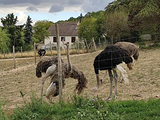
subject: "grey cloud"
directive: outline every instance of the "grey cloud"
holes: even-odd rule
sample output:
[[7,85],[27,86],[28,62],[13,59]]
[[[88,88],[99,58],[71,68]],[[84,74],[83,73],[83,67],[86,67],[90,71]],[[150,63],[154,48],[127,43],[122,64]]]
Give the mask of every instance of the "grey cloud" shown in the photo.
[[27,4],[32,4],[36,5],[40,4],[43,0],[0,0],[0,4],[5,5],[17,5],[22,4],[20,5]]
[[0,0],[0,7],[7,7],[7,4],[9,8],[10,7],[14,5],[15,6],[32,6],[36,7],[35,9],[33,8],[28,7],[27,11],[28,10],[33,11],[37,11],[36,8],[42,8],[47,7],[53,5],[50,9],[49,12],[58,12],[64,10],[64,7],[80,6],[84,12],[91,12],[100,10],[104,10],[104,9],[108,4],[109,3],[115,0]]
[[84,11],[85,12],[91,12],[95,11],[104,10],[104,9],[108,4],[109,3],[113,1],[114,0],[86,0],[84,6],[83,4],[82,8]]
[[37,12],[39,10],[37,8],[33,7],[28,7],[27,10],[29,11],[33,11]]
[[64,10],[64,7],[59,5],[53,5],[50,9],[49,11],[50,13],[59,12]]

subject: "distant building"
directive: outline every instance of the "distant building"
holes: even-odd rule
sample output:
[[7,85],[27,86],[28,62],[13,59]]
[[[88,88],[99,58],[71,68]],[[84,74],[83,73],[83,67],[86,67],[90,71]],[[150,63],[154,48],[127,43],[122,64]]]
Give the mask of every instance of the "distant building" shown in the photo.
[[[59,34],[61,42],[61,48],[63,45],[63,41],[65,42],[69,42],[70,44],[70,45],[74,43],[74,42],[78,40],[78,22],[63,22],[58,24],[59,28]],[[56,33],[55,24],[53,24],[53,25],[49,27],[48,31],[50,32],[50,36],[49,37],[45,39],[44,43],[46,47],[46,49],[48,48],[49,50],[50,46],[50,41],[52,45],[52,47],[54,50],[57,46],[57,42]]]

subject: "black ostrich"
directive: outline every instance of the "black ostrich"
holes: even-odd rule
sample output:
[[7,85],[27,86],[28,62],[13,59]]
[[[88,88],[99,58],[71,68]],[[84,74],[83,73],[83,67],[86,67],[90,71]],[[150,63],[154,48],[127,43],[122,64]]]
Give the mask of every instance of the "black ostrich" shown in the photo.
[[[109,46],[104,49],[106,50],[104,50],[98,55],[96,57],[94,61],[94,68],[96,76],[97,82],[97,90],[99,87],[99,80],[100,82],[99,75],[99,70],[108,70],[109,75],[110,79],[110,93],[108,98],[106,99],[110,99],[112,95],[112,87],[113,77],[115,80],[115,94],[114,98],[118,97],[117,96],[117,80],[118,76],[116,70],[116,66],[121,63],[124,62],[126,63],[128,68],[131,69],[132,69],[132,64],[133,60],[129,55],[127,51],[119,47],[113,46]],[[113,74],[112,72],[113,70]]]

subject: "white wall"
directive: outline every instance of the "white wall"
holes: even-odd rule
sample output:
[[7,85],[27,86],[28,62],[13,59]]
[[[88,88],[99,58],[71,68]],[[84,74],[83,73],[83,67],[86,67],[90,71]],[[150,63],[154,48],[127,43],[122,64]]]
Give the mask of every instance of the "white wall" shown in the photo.
[[[50,44],[50,40],[52,44],[53,43],[57,44],[56,43],[58,42],[53,42],[53,36],[50,36],[44,40],[44,43],[45,45]],[[72,43],[71,42],[71,37],[74,37],[72,36],[65,36],[65,42],[69,42],[70,44],[74,44]],[[76,37],[76,41],[78,41],[78,36],[74,36]],[[60,40],[61,38],[63,36],[60,36]],[[61,43],[62,45],[62,42]]]

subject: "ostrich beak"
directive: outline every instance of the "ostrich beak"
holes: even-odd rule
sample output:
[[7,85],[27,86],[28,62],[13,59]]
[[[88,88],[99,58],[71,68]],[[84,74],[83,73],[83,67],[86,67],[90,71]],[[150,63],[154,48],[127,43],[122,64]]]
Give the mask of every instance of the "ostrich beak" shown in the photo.
[[50,96],[51,96],[55,94],[56,92],[56,83],[53,83],[53,81],[47,89],[46,94],[46,96],[49,100]]
[[130,70],[134,69],[133,68],[133,63],[128,63],[127,66],[129,69]]

